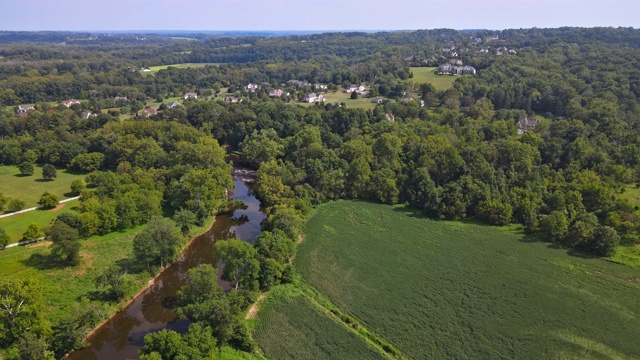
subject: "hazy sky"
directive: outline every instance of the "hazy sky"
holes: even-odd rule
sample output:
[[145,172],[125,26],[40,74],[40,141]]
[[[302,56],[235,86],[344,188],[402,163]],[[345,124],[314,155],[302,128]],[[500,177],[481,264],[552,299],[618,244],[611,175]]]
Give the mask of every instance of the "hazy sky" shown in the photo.
[[4,15],[0,17],[0,30],[350,30],[354,29],[371,30],[453,28],[458,29],[484,28],[491,29],[574,26],[625,26],[640,27],[640,0],[386,0],[0,0],[0,8]]

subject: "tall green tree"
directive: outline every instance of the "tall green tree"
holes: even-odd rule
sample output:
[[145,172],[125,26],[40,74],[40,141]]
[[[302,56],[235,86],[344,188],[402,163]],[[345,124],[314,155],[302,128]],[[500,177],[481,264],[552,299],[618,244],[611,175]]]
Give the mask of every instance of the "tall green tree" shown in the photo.
[[49,325],[44,316],[45,307],[41,284],[28,277],[15,277],[13,278],[4,278],[0,279],[0,348],[7,348],[18,341],[24,335],[29,332],[39,338],[46,337],[50,331]]
[[222,261],[223,267],[222,279],[232,283],[233,288],[237,290],[241,288],[248,290],[255,290],[258,286],[259,263],[256,257],[257,253],[255,248],[248,243],[234,238],[226,240],[218,240],[214,246],[214,252],[217,258]]
[[146,264],[148,268],[157,265],[163,267],[169,264],[178,255],[182,238],[176,230],[175,225],[171,220],[157,216],[153,216],[145,229],[136,235],[133,242],[133,250],[135,258],[142,264]]
[[56,168],[53,165],[49,164],[45,164],[42,169],[42,178],[46,180],[52,180],[56,178],[57,176],[57,172]]

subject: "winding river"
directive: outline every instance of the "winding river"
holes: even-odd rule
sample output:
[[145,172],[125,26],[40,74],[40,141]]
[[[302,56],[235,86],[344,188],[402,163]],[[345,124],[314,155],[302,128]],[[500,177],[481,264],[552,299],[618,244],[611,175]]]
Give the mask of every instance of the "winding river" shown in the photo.
[[[187,270],[204,263],[214,264],[213,244],[216,239],[224,239],[233,237],[250,242],[261,233],[260,224],[266,216],[261,210],[260,203],[252,193],[246,171],[234,167],[234,189],[230,195],[233,200],[241,200],[247,205],[246,209],[237,210],[231,215],[218,215],[213,225],[207,232],[196,237],[180,256],[176,262],[162,272],[156,281],[122,311],[116,314],[93,333],[89,338],[90,345],[71,354],[67,359],[79,360],[104,359],[137,359],[145,335],[165,328],[175,330],[182,333],[186,332],[189,324],[188,320],[177,319],[170,305],[177,292],[184,285]],[[219,284],[228,290],[229,284],[219,279]]]

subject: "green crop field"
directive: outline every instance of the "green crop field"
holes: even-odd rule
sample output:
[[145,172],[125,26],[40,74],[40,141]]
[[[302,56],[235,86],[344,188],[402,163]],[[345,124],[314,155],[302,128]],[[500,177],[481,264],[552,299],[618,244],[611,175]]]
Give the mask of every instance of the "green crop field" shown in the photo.
[[631,267],[572,253],[522,235],[512,228],[501,228],[468,223],[431,220],[406,208],[351,201],[336,201],[319,207],[306,226],[306,240],[300,245],[295,263],[305,280],[347,314],[353,316],[369,330],[388,341],[410,358],[514,358],[537,359],[545,358],[568,359],[603,358],[620,359],[640,358],[637,336],[640,325],[640,271]]
[[313,305],[296,289],[289,285],[274,288],[260,304],[260,308],[256,319],[254,335],[258,343],[269,358],[274,359],[385,359],[383,355],[379,353],[365,341]]
[[66,212],[72,212],[78,206],[79,202],[78,200],[74,200],[60,205],[63,205],[55,209],[45,210],[36,210],[3,218],[0,219],[0,228],[3,228],[10,237],[10,243],[18,242],[22,240],[22,236],[31,223],[35,223],[42,229],[49,227],[54,219],[59,215]]
[[160,70],[166,69],[170,67],[175,68],[199,68],[204,67],[208,65],[220,65],[220,63],[183,63],[179,64],[168,65],[158,66],[154,66],[147,68],[151,71],[146,72],[141,70],[140,72],[144,75],[154,75]]
[[452,87],[454,81],[459,77],[455,76],[443,75],[438,75],[434,73],[435,67],[411,67],[410,69],[414,76],[412,78],[405,80],[408,82],[412,82],[418,85],[424,83],[430,83],[438,90],[446,90]]
[[35,166],[35,171],[33,176],[21,176],[17,166],[0,166],[0,192],[8,197],[25,201],[27,208],[36,206],[42,194],[47,191],[58,196],[60,200],[72,196],[69,194],[72,181],[76,179],[82,179],[86,175],[73,174],[61,169],[57,169],[57,177],[51,181],[46,181],[42,179],[42,166]]

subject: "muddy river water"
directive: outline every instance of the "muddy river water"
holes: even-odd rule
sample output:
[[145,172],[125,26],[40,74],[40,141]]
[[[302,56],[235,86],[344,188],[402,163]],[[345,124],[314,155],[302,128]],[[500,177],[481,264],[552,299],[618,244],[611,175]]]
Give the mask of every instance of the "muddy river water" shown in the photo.
[[[259,201],[255,198],[247,181],[250,177],[245,170],[234,169],[234,188],[230,196],[234,200],[241,200],[247,205],[246,209],[237,210],[231,215],[218,215],[212,227],[205,233],[196,237],[180,256],[178,260],[164,271],[149,288],[148,288],[122,311],[116,314],[89,337],[90,346],[73,353],[67,358],[72,360],[89,359],[109,360],[114,359],[138,359],[138,350],[143,346],[143,339],[146,334],[166,328],[186,333],[189,321],[177,319],[170,305],[177,292],[184,284],[187,271],[200,264],[214,264],[213,243],[218,239],[224,239],[233,237],[250,242],[261,233],[260,224],[266,216],[261,210]],[[219,279],[219,284],[228,289],[228,284]]]

